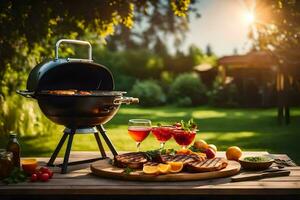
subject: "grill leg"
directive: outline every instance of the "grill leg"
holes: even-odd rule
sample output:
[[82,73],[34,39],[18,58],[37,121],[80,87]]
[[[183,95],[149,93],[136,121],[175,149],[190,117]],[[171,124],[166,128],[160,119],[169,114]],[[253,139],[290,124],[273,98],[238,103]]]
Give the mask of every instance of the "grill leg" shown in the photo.
[[55,150],[51,156],[50,160],[48,161],[47,166],[53,166],[54,164],[54,162],[56,158],[64,143],[65,142],[68,135],[68,134],[64,132],[63,136],[62,137]]
[[103,138],[108,146],[110,150],[114,156],[118,155],[118,154],[115,148],[109,138],[107,137],[106,132],[103,126],[104,125],[101,125],[97,126],[97,128],[100,132]]
[[98,131],[97,133],[94,133],[95,138],[97,142],[98,146],[102,156],[102,158],[106,158],[107,157],[103,146],[99,136],[99,135]]
[[69,132],[69,136],[67,145],[65,153],[63,162],[61,172],[63,174],[67,173],[67,170],[69,158],[72,145],[73,139],[76,129],[72,129],[71,132],[70,134]]

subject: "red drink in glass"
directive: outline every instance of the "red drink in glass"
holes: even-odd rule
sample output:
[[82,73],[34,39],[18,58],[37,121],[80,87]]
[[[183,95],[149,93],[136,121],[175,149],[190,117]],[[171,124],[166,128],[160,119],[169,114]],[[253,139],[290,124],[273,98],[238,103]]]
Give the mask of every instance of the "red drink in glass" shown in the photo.
[[182,148],[186,148],[186,146],[190,145],[193,141],[196,135],[196,131],[188,131],[176,129],[177,130],[173,130],[173,136],[175,140],[177,143],[178,144],[182,146]]
[[151,121],[146,119],[130,119],[128,123],[128,132],[129,134],[136,142],[137,151],[140,151],[140,145],[143,140],[148,136],[151,130]]
[[163,126],[159,127],[153,127],[152,130],[153,135],[154,135],[159,142],[165,142],[169,140],[172,136],[172,131],[173,127]]
[[128,132],[131,137],[137,142],[142,142],[149,134],[151,130],[151,127],[136,127],[132,126],[128,128]]
[[164,147],[165,142],[169,140],[172,136],[172,132],[175,127],[169,126],[162,126],[158,127],[154,127],[152,128],[152,132],[156,139],[160,142],[161,146],[161,148],[165,148]]

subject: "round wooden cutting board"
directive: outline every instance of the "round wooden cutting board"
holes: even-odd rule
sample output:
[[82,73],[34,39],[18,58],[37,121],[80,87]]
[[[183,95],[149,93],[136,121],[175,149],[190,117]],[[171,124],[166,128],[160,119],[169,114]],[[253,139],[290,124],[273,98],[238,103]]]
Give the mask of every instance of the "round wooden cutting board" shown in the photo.
[[124,180],[143,181],[184,181],[199,180],[203,180],[215,178],[227,177],[235,175],[239,172],[241,167],[239,163],[235,161],[228,161],[228,166],[220,171],[209,172],[197,173],[190,173],[184,172],[172,174],[160,175],[147,175],[140,171],[136,171],[132,172],[128,175],[124,173],[124,169],[115,167],[110,164],[109,159],[104,159],[106,160],[101,160],[91,164],[90,168],[93,173],[98,176],[102,177],[118,179]]

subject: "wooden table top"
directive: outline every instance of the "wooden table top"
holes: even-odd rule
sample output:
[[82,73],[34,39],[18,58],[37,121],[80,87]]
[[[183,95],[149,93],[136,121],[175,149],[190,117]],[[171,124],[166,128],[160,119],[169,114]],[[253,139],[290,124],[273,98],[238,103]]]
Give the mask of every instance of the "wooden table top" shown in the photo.
[[[125,181],[101,178],[94,176],[91,172],[88,164],[81,164],[83,165],[69,166],[68,170],[68,174],[59,174],[60,168],[52,168],[55,172],[53,179],[47,182],[29,182],[7,185],[0,183],[0,197],[3,195],[34,195],[38,194],[49,195],[65,195],[69,194],[76,195],[134,195],[212,195],[264,195],[268,194],[279,195],[300,195],[300,167],[287,167],[291,172],[290,176],[270,178],[255,181],[235,182],[231,182],[231,178],[223,178],[200,181],[174,182],[145,182]],[[101,155],[97,152],[72,152],[70,159],[72,161],[96,157],[96,156]],[[267,152],[245,152],[244,155],[260,155],[267,154]],[[45,165],[49,158],[38,158],[41,165]],[[277,155],[283,158],[288,158],[287,155],[281,154]],[[218,152],[219,156],[224,156],[224,152]],[[61,162],[61,158],[57,158],[57,162]]]

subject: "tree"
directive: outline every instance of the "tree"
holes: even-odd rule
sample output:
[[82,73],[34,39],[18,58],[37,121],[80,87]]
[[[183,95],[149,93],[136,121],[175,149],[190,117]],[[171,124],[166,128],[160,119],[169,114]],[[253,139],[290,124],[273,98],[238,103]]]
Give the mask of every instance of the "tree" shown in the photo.
[[300,31],[299,33],[300,25],[300,1],[294,0],[288,0],[284,1],[280,0],[266,0],[262,1],[256,1],[255,12],[256,18],[254,26],[254,30],[250,34],[250,38],[252,38],[254,42],[254,46],[258,49],[265,50],[269,50],[275,52],[281,56],[288,58],[289,56],[293,56],[297,51],[297,55],[300,49]]
[[[167,33],[176,33],[185,30],[179,26],[186,22],[189,18],[182,17],[195,10],[190,7],[190,0],[171,0],[167,1],[151,0],[92,0],[88,1],[76,0],[69,1],[65,0],[25,0],[21,1],[5,0],[1,0],[0,6],[0,80],[6,80],[1,82],[0,93],[5,96],[3,86],[7,86],[7,73],[19,72],[28,73],[29,68],[39,62],[45,57],[53,56],[51,47],[58,38],[66,37],[71,38],[80,38],[88,34],[94,36],[94,40],[103,40],[108,36],[112,35],[116,32],[123,37],[118,41],[125,41],[124,43],[128,44],[132,41],[130,29],[133,27],[135,20],[138,24],[143,22],[139,21],[145,17],[151,25],[143,34],[149,40],[155,36],[158,30]],[[164,15],[166,20],[161,20]],[[16,83],[22,81],[12,81]]]

